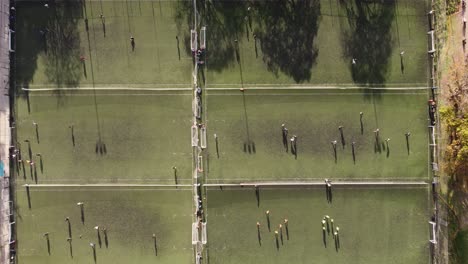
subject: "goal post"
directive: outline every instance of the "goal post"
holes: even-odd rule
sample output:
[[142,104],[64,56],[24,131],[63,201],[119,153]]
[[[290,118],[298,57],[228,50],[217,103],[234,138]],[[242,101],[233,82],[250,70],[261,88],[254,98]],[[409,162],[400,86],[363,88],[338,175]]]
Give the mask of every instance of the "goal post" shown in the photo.
[[194,30],[191,30],[191,51],[194,52],[198,49],[197,34],[198,33]]
[[432,229],[431,236],[429,241],[433,244],[437,244],[436,233],[436,223],[432,221],[429,221],[429,223],[432,227]]
[[196,125],[196,124],[191,127],[191,133],[192,141],[191,139],[192,145],[192,147],[194,147],[198,146],[198,129]]
[[200,130],[201,135],[200,136],[200,144],[202,149],[205,149],[207,146],[206,131],[206,127],[204,126],[202,126]]
[[206,26],[204,26],[201,28],[200,37],[200,49],[204,50],[205,48],[206,50]]
[[198,243],[199,237],[198,223],[194,222],[196,223],[192,223],[192,245],[196,245]]

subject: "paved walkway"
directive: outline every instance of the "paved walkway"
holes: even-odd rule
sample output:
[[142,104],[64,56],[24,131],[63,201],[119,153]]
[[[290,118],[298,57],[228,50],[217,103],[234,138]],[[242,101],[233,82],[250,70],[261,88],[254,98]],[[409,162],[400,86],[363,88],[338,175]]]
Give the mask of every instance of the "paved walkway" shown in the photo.
[[10,114],[9,109],[9,98],[8,94],[9,82],[9,0],[0,0],[0,161],[4,163],[3,170],[5,171],[0,171],[0,234],[0,244],[1,248],[0,253],[0,263],[9,263],[8,259],[10,250],[9,243],[10,236],[9,213],[9,160],[8,151],[10,144],[10,137],[9,118]]

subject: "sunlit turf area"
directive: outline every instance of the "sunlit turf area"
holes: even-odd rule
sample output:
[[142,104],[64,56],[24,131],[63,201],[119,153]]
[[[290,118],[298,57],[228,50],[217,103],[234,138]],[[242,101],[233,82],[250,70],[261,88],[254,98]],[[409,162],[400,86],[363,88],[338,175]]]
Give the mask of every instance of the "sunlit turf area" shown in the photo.
[[[14,175],[18,263],[128,263],[207,264],[252,263],[421,264],[429,262],[430,201],[429,194],[427,51],[427,0],[344,1],[339,0],[283,1],[160,1],[90,0],[38,2],[25,0],[16,3],[15,64],[13,71],[15,85],[12,133],[14,140],[11,171]],[[331,178],[333,198],[327,197],[319,184]],[[330,220],[323,234],[322,219],[326,214],[335,220],[332,228]],[[191,43],[191,29],[197,30],[198,40]]]
[[375,1],[353,1],[322,0],[318,1],[216,1],[199,4],[199,9],[207,26],[206,85],[213,88],[233,87],[309,85],[348,86],[359,85],[404,87],[413,86],[424,86],[427,82],[427,13],[429,6],[427,0]]
[[[20,96],[17,101],[17,133],[22,155],[23,164],[19,164],[20,169],[18,183],[34,183],[36,174],[38,183],[160,183],[168,184],[191,183],[191,158],[192,154],[190,144],[191,106],[191,91],[147,91],[143,92],[107,91],[73,91],[59,93],[29,92],[30,113],[28,113],[28,100]],[[29,155],[28,143],[31,149],[32,159]],[[33,167],[26,162],[35,161]]]
[[[208,90],[206,107],[207,111],[207,125],[210,129],[209,142],[208,182],[231,182],[285,180],[305,180],[331,178],[345,180],[403,180],[428,179],[427,112],[427,90],[337,90],[333,89],[321,90],[251,90],[247,89],[243,92],[236,90]],[[297,135],[297,155],[292,155],[290,139]],[[287,147],[283,145],[281,124],[288,128]],[[377,140],[375,133],[379,129]]]
[[[191,189],[149,188],[91,188],[87,187],[75,188],[65,187],[47,188],[43,187],[39,188],[31,187],[30,191],[31,209],[28,209],[27,195],[24,187],[19,189],[16,194],[18,203],[17,215],[18,227],[17,231],[19,244],[18,259],[21,263],[153,263],[192,263],[192,249],[190,241],[191,229]],[[96,254],[96,261],[93,260],[93,250],[89,243],[95,244]],[[80,206],[76,203],[83,203],[84,223],[82,221]],[[154,240],[152,234],[156,234],[156,250]],[[69,231],[67,217],[69,218],[71,235]],[[48,250],[47,238],[48,236],[50,250]],[[98,233],[100,234],[101,244],[99,242]]]
[[[84,1],[57,1],[46,8],[42,1],[18,1],[17,6],[17,48],[16,53],[17,85],[21,87],[40,88],[56,88],[84,86],[127,87],[191,87],[192,58],[186,48],[188,46],[190,29],[185,20],[178,19],[180,1]],[[134,38],[135,46],[133,51],[130,37]]]
[[[210,225],[208,236],[210,241],[209,252],[209,263],[331,263],[362,264],[373,263],[404,264],[429,263],[429,245],[427,241],[429,231],[427,223],[428,215],[428,188],[393,189],[368,189],[364,188],[348,189],[333,188],[333,203],[327,203],[324,189],[301,189],[291,188],[267,189],[259,188],[259,206],[257,206],[254,188],[234,189],[208,189],[209,207],[207,219]],[[337,250],[332,234],[325,233],[326,247],[324,243],[321,222],[325,215],[330,216],[329,227],[331,233],[331,219],[334,220],[333,231],[338,228],[339,246]],[[268,230],[267,209],[269,214],[271,232]],[[274,231],[278,231],[278,246],[276,242]],[[288,219],[287,229],[283,219]],[[257,222],[261,223],[257,232]]]

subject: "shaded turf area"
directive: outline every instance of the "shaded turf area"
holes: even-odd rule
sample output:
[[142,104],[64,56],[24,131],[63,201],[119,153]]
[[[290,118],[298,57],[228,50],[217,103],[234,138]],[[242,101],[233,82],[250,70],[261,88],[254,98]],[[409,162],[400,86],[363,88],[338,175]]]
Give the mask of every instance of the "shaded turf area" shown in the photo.
[[[191,54],[185,48],[185,42],[189,42],[189,24],[178,18],[180,2],[174,1],[59,1],[51,3],[47,9],[42,2],[32,1],[19,1],[17,5],[17,48],[16,52],[17,86],[34,88],[49,87],[105,86],[172,87],[190,87],[192,64]],[[130,37],[134,37],[135,47],[133,51]]]
[[[427,78],[427,16],[428,2],[424,0],[380,1],[355,1],[321,0],[317,1],[258,1],[216,1],[199,4],[199,8],[207,27],[206,84],[210,87],[246,87],[267,85],[272,86],[284,86],[297,84],[314,85],[318,84],[335,85],[406,86],[414,84],[425,85]],[[356,64],[352,64],[352,59],[356,59]]]
[[[41,92],[29,94],[30,114],[28,112],[28,100],[22,97],[17,100],[17,132],[25,168],[19,172],[18,183],[34,183],[29,164],[25,161],[30,160],[27,140],[29,140],[39,183],[77,183],[122,182],[139,183],[150,182],[175,184],[173,166],[177,167],[177,179],[179,183],[191,183],[191,149],[190,145],[191,103],[191,92],[137,92],[114,91],[110,92],[96,91],[96,95],[91,91],[75,92],[53,94]],[[37,140],[34,122],[38,125],[39,144]],[[41,170],[39,152],[42,156],[43,172]]]
[[[223,91],[211,90],[207,91],[207,124],[211,131],[208,136],[209,148],[209,157],[208,182],[222,181],[229,182],[277,180],[319,179],[329,178],[353,180],[370,179],[374,180],[393,179],[399,180],[428,179],[427,120],[427,92],[423,90],[392,91],[376,90],[248,90],[244,92],[233,90]],[[283,147],[281,123],[288,127],[287,148]],[[297,134],[297,156],[292,154],[290,138]],[[379,131],[378,145],[374,132],[378,127]],[[336,140],[336,160],[332,143]],[[338,127],[343,126],[343,139]],[[360,112],[363,112],[361,133]],[[353,160],[352,142],[355,142]],[[408,142],[405,135],[409,131]],[[218,144],[213,134],[217,135]],[[389,138],[388,145],[385,140]]]
[[[410,189],[333,189],[333,203],[326,203],[325,191],[321,189],[260,189],[260,203],[258,208],[253,188],[240,190],[208,190],[209,203],[208,220],[210,227],[208,236],[210,241],[209,256],[211,263],[329,263],[380,263],[405,264],[428,263],[429,259],[428,227],[427,222],[428,197],[426,188]],[[331,235],[326,234],[326,248],[323,241],[321,219],[328,214],[339,228],[340,248],[336,251],[334,241]],[[283,224],[283,243],[279,235],[279,247],[277,250],[274,231],[279,229],[279,224]],[[266,210],[270,211],[271,233],[268,229]],[[260,229],[261,244],[259,243],[256,224],[257,220],[261,224]],[[284,226],[284,218],[288,219],[289,241]]]
[[461,263],[467,263],[468,261],[468,231],[464,230],[464,231],[458,233],[457,237],[455,239],[455,244],[456,244],[454,260],[458,260],[460,264]]
[[[190,240],[191,205],[190,200],[191,194],[190,190],[137,189],[133,190],[125,189],[64,188],[61,189],[30,188],[32,208],[28,209],[26,192],[24,188],[17,190],[18,208],[18,241],[20,242],[18,256],[19,263],[93,263],[93,251],[88,243],[96,243],[97,263],[192,263],[192,250]],[[65,217],[69,217],[72,237],[71,243],[73,259],[70,254],[70,244],[67,240],[69,233]],[[81,224],[81,214],[76,202],[84,202],[85,224]],[[157,244],[157,257],[154,247],[152,233],[156,234]],[[50,255],[48,254],[47,241],[44,235],[49,232]],[[95,225],[100,227],[101,242],[100,246]],[[107,248],[105,238],[104,227],[107,231]]]

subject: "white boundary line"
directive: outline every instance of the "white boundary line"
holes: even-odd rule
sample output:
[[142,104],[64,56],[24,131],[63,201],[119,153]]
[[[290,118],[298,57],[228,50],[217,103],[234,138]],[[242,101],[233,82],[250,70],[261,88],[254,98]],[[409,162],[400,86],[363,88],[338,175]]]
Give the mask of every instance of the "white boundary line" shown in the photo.
[[[44,188],[31,189],[31,191],[36,192],[74,192],[95,191],[110,191],[114,192],[125,191],[139,191],[143,192],[144,191],[149,192],[170,191],[191,191],[191,188],[186,187],[180,188],[171,188],[167,187],[163,188],[144,188],[111,188],[109,187],[96,189],[94,188],[90,188],[72,189],[65,187],[61,188],[52,188],[48,189]],[[21,189],[16,192],[21,192]]]
[[[404,90],[426,90],[430,89],[426,86],[419,86],[397,87],[377,87],[355,86],[297,86],[279,85],[277,86],[261,86],[243,87],[247,90],[317,90],[321,90],[325,89],[334,90]],[[101,91],[190,91],[194,90],[190,87],[173,88],[169,87],[153,88],[142,88],[120,87],[83,87],[69,88],[71,87],[57,88],[50,87],[42,88],[24,88],[23,86],[22,90],[32,92],[55,91],[77,91],[75,92],[92,90]],[[210,87],[204,89],[211,91],[239,90],[239,87]]]
[[[311,86],[317,86],[332,87],[336,86],[343,87],[356,87],[360,85],[363,86],[367,86],[367,84],[351,83],[322,83],[310,84],[312,83],[305,84],[283,83],[244,83],[244,86],[248,87],[249,85],[256,86],[299,86],[297,87],[306,86],[304,87]],[[427,86],[427,83],[421,83],[417,82],[413,83],[406,83],[402,82],[404,83],[388,83],[385,85],[386,87],[397,86],[406,86],[404,85],[411,86],[417,85],[422,86]],[[239,86],[242,84],[238,83],[213,83],[212,86]],[[376,86],[384,87],[384,85],[380,85],[376,84]]]
[[[149,93],[137,93],[133,94],[119,93],[95,93],[97,94],[91,93],[80,93],[78,94],[67,94],[62,96],[67,97],[78,97],[95,96],[93,95],[100,96],[127,96],[131,97],[146,96],[190,96],[192,95],[189,93],[165,93],[161,94]],[[54,94],[47,94],[33,93],[35,94],[31,94],[28,96],[35,97],[59,97],[60,95],[58,96]]]
[[51,91],[77,91],[75,92],[84,91],[94,90],[99,91],[192,91],[192,88],[183,87],[181,88],[141,88],[119,87],[95,87],[97,88],[89,87],[77,87],[75,88],[65,87],[63,88],[20,88],[24,91],[34,92]]
[[192,185],[190,184],[28,184],[30,185],[23,184],[22,187],[29,186],[30,188],[34,188],[39,187],[37,188],[48,187],[192,187]]
[[[323,181],[318,182],[253,182],[233,184],[203,184],[207,187],[237,187],[268,186],[323,186],[325,185]],[[353,182],[347,181],[349,182],[333,182],[333,186],[427,186],[429,183],[422,181],[410,181],[406,182],[386,181],[381,181],[383,182],[378,181],[372,182],[373,181],[357,182]]]
[[[342,90],[359,90],[363,89],[372,90],[427,90],[430,89],[426,86],[401,87],[377,87],[355,86],[344,87],[336,86],[263,86],[261,87],[257,86],[251,87],[247,86],[243,88],[247,91],[250,90],[312,90],[319,89]],[[239,87],[210,87],[205,90],[221,90],[219,91],[226,90],[239,90]]]
[[215,181],[219,182],[228,181],[247,182],[247,183],[252,182],[267,183],[271,182],[284,183],[298,183],[303,182],[307,183],[322,182],[323,184],[325,177],[336,183],[341,182],[425,182],[429,179],[423,177],[415,178],[410,178],[403,180],[405,178],[392,178],[388,177],[381,180],[376,179],[376,177],[360,178],[334,178],[330,176],[324,176],[320,178],[315,177],[303,178],[288,178],[268,179],[264,180],[266,181],[261,181],[261,179],[237,178],[224,178],[210,179],[211,182]]
[[[261,92],[253,93],[248,93],[243,95],[248,96],[321,96],[326,95],[349,96],[355,96],[370,95],[374,95],[369,92],[362,92],[358,93],[350,92],[313,92],[305,93],[307,92],[297,93],[289,93],[286,91],[280,91],[273,93],[259,93]],[[391,93],[383,94],[383,96],[407,95],[425,95],[427,92],[393,92]],[[242,96],[243,94],[239,92],[237,93],[229,93],[225,92],[227,93],[209,94],[207,96]],[[313,90],[308,90],[311,91]]]

